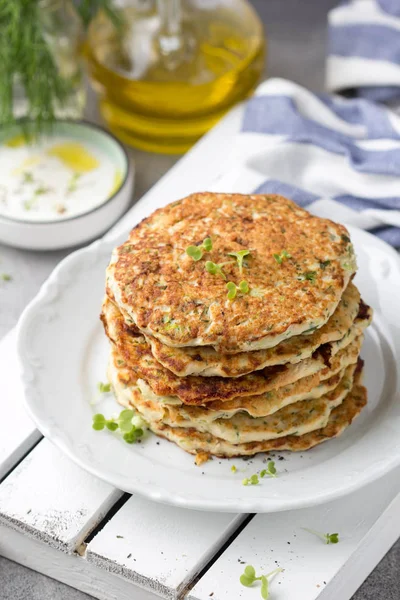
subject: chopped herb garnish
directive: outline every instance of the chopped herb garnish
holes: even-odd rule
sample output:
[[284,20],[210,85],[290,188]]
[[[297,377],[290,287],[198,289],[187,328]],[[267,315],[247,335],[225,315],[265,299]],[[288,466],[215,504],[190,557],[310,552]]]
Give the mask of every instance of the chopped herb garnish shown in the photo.
[[283,569],[279,567],[275,569],[271,572],[265,575],[257,576],[254,567],[250,565],[247,565],[244,570],[244,573],[240,577],[240,583],[244,586],[251,587],[255,581],[261,581],[261,597],[265,600],[267,600],[269,596],[269,583],[268,578],[269,578],[278,573],[283,571]]
[[342,241],[346,243],[350,243],[351,241],[351,240],[347,235],[343,234],[341,236]]
[[320,263],[319,263],[322,270],[326,270],[324,269],[331,264],[331,261],[329,260],[325,260],[327,261],[320,261]]
[[273,478],[277,476],[277,471],[275,466],[275,462],[270,460],[271,461],[268,461],[266,469],[263,469],[260,473],[260,477],[263,478],[267,475]]
[[34,178],[31,172],[24,172],[22,175],[23,178],[22,181],[24,184],[27,183],[32,183],[34,182]]
[[324,534],[315,530],[303,527],[302,529],[318,537],[323,540],[326,544],[335,544],[339,542],[339,535],[338,533],[334,533],[330,534],[328,533]]
[[233,300],[236,296],[237,295],[237,291],[239,291],[243,294],[245,294],[249,293],[249,289],[250,289],[247,281],[243,280],[239,283],[239,286],[236,286],[236,284],[232,282],[228,282],[226,285],[228,292],[227,296],[229,300]]
[[250,250],[240,250],[242,251],[228,253],[228,255],[233,257],[236,258],[238,265],[240,274],[242,274],[244,257],[251,255],[251,254]]
[[231,469],[232,473],[236,473],[237,471],[237,467],[234,465],[232,465]]
[[50,190],[50,188],[43,186],[39,186],[34,192],[35,196],[37,196],[47,194]]
[[215,275],[221,275],[224,280],[226,280],[226,276],[222,269],[222,266],[211,261],[207,261],[205,264],[205,268],[208,273]]
[[289,254],[285,249],[278,253],[273,254],[274,259],[279,263],[277,264],[282,264],[282,262],[286,259],[291,258],[291,254]]
[[109,383],[105,383],[99,382],[97,387],[100,393],[107,393],[111,391],[111,384]]
[[67,190],[68,193],[71,193],[77,190],[77,184],[79,179],[82,175],[81,173],[77,172],[71,176],[71,177],[68,183]]
[[12,279],[11,275],[6,273],[2,273],[1,275],[0,273],[0,279],[7,282],[12,280]]
[[195,261],[199,261],[203,256],[203,252],[210,252],[212,249],[212,241],[210,237],[206,237],[202,244],[198,246],[194,245],[190,245],[190,246],[186,248],[186,253]]
[[317,274],[316,271],[309,271],[301,274],[298,278],[298,279],[302,281],[305,280],[309,281],[313,284],[315,283]]

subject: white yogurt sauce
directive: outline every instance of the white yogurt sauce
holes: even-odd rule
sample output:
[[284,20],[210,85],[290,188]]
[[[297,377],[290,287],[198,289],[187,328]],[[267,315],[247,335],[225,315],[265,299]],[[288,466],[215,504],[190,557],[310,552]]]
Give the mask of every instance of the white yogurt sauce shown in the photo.
[[54,136],[45,138],[35,145],[26,145],[23,136],[13,138],[0,147],[0,215],[12,218],[33,221],[48,221],[61,220],[82,214],[104,203],[119,187],[122,181],[122,173],[105,153],[89,143],[75,140],[66,136]]

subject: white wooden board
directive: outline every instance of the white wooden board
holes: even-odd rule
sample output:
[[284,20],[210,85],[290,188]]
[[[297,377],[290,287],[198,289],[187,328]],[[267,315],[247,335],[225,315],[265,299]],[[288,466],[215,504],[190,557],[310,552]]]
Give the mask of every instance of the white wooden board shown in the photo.
[[[0,554],[14,561],[88,594],[100,600],[157,600],[157,595],[133,585],[131,581],[104,570],[99,569],[96,565],[87,562],[84,558],[77,554],[66,554],[36,539],[27,536],[5,526],[0,525]],[[0,599],[5,600],[13,600],[9,598],[3,599],[0,588]],[[30,600],[28,595],[25,600]]]
[[[301,510],[271,514],[256,515],[254,518],[191,591],[188,600],[205,600],[211,597],[215,600],[229,600],[233,598],[254,599],[255,589],[241,586],[239,579],[247,563],[253,565],[257,574],[270,572],[279,566],[285,569],[270,583],[274,600],[345,600],[350,598],[380,559],[397,539],[400,531],[400,468],[380,480],[349,496],[328,504]],[[325,533],[339,532],[340,542],[334,545],[327,545],[317,537],[303,530],[303,526]]]
[[148,500],[138,497],[132,497],[88,546],[86,555],[88,561],[108,571],[122,575],[141,587],[151,590],[166,598],[177,598],[180,593],[208,562],[240,524],[247,515],[238,515],[181,510],[175,507],[150,504]]
[[69,460],[54,446],[44,438],[3,482],[0,487],[0,522],[25,533],[66,552],[72,552],[82,543],[90,531],[99,523],[121,495],[120,491],[88,474]]
[[0,344],[1,383],[0,394],[0,401],[2,418],[0,420],[0,481],[6,474],[30,449],[41,437],[23,408],[22,401],[23,390],[18,376],[19,370],[15,348],[15,329],[4,338]]

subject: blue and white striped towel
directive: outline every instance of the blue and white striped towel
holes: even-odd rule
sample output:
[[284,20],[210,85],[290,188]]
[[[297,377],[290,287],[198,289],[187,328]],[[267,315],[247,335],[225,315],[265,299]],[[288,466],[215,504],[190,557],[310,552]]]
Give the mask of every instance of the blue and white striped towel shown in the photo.
[[367,229],[394,246],[400,246],[400,116],[382,106],[363,99],[346,99],[336,96],[318,97],[295,83],[280,79],[272,79],[261,84],[246,105],[242,126],[227,172],[213,186],[213,190],[229,190],[245,193],[279,193],[292,199],[315,214]]
[[400,0],[343,0],[340,5],[329,13],[328,22],[328,34],[329,40],[327,66],[327,89],[334,92],[348,90],[354,90],[359,96],[376,101],[400,100]]

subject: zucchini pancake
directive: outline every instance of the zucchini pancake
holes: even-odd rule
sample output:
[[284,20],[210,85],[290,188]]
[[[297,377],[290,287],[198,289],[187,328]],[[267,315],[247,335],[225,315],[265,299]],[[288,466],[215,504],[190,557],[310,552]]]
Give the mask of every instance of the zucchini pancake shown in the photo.
[[272,450],[302,451],[341,434],[367,403],[367,393],[361,382],[363,363],[359,356],[365,330],[372,321],[372,309],[365,304],[352,280],[356,271],[356,260],[349,234],[344,226],[314,216],[282,196],[209,193],[196,193],[158,210],[133,229],[127,241],[114,250],[106,275],[106,291],[101,316],[111,347],[108,376],[118,403],[138,412],[148,424],[149,429],[195,455],[198,464],[212,455],[223,457],[247,456]]

